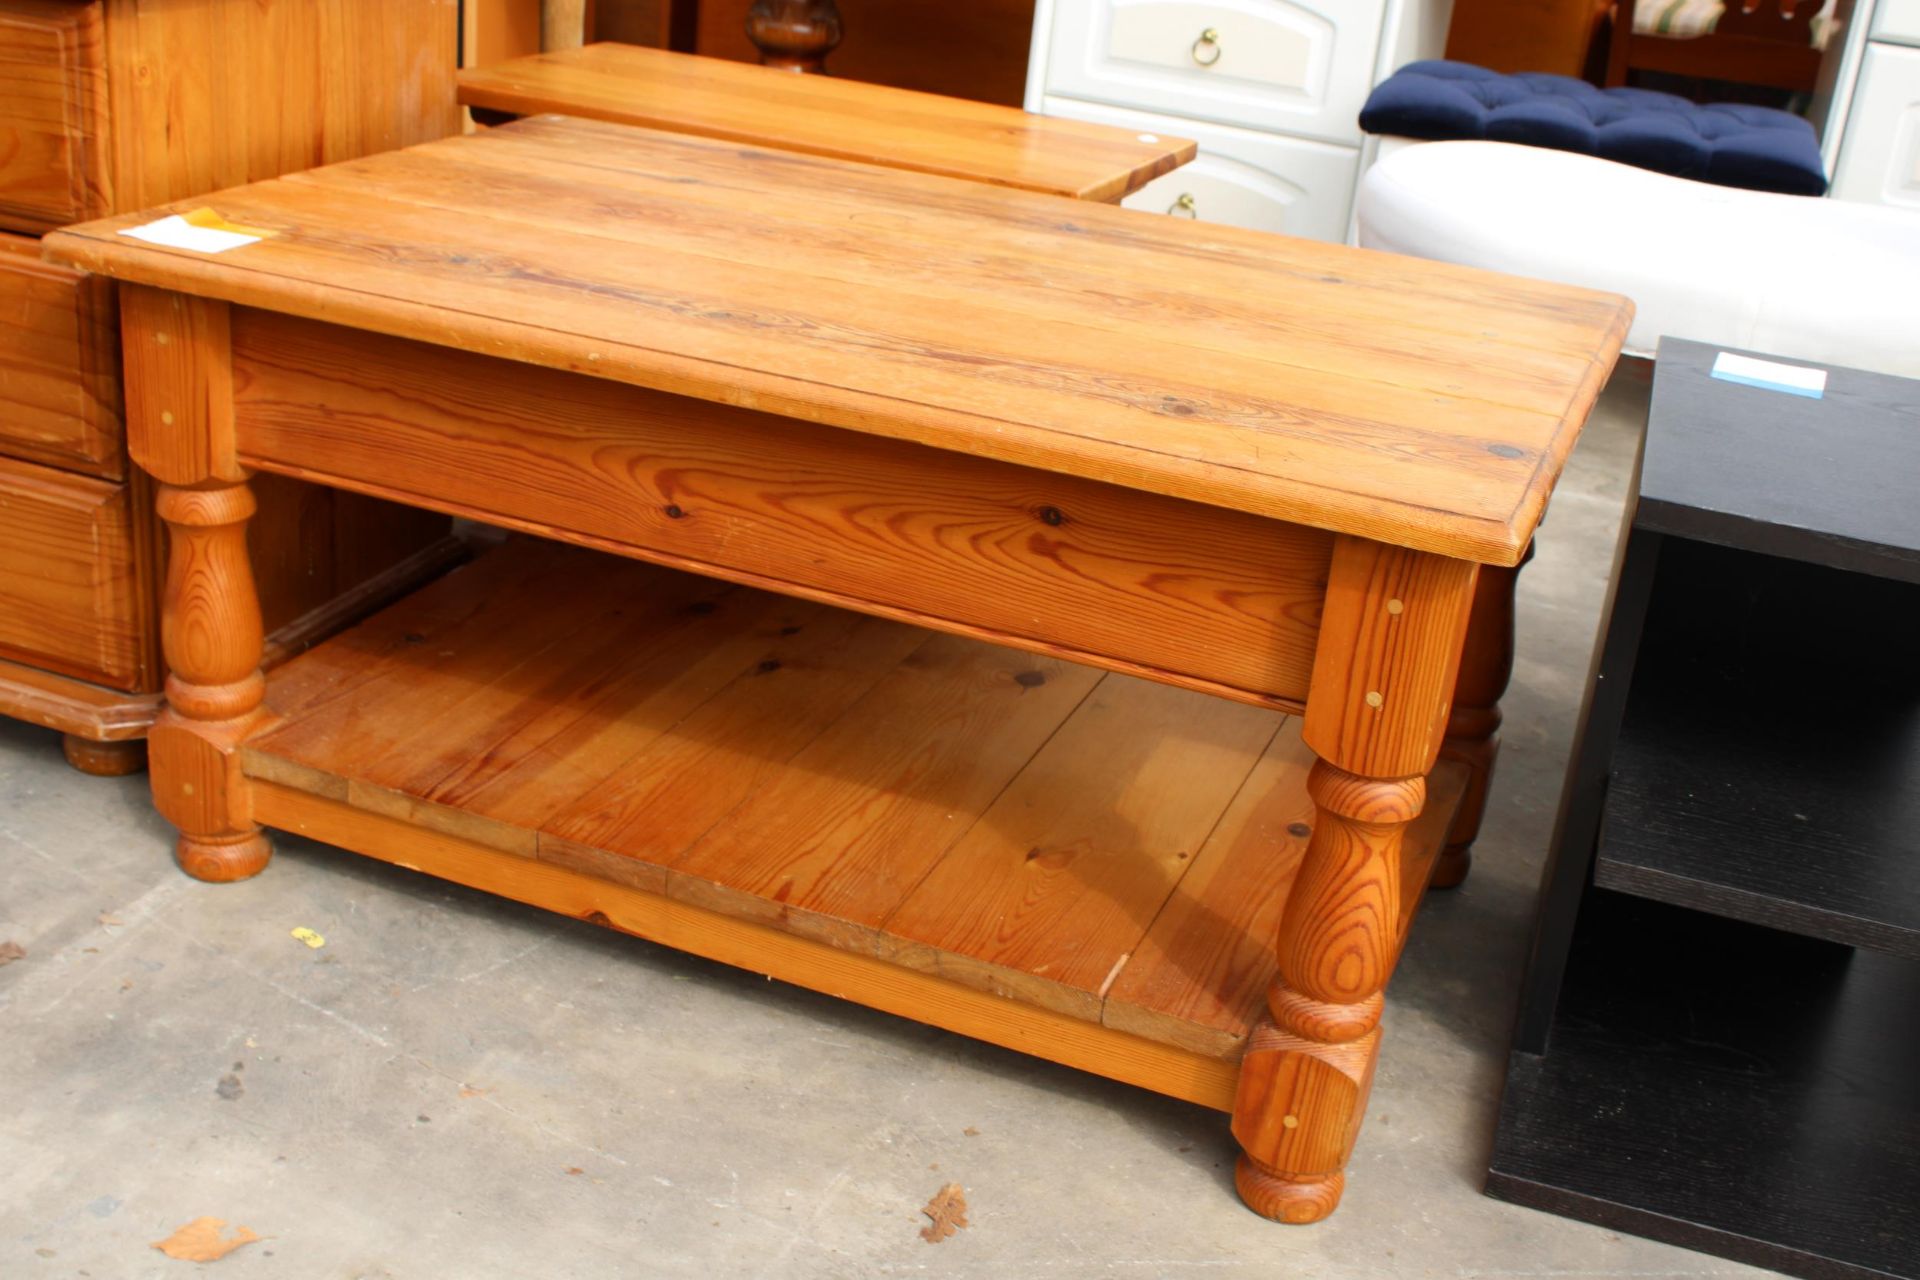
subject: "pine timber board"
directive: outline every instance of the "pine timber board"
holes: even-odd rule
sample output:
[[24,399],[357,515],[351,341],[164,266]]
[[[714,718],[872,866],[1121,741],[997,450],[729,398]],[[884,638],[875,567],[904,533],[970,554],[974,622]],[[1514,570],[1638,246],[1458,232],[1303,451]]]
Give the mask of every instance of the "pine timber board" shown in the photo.
[[41,667],[0,658],[0,714],[98,742],[120,741],[144,737],[164,701],[160,693],[130,693],[47,671]]
[[621,553],[929,625],[976,629],[982,637],[1127,670],[1166,673],[1231,697],[1298,706],[1307,692],[1333,537],[1317,529],[857,432],[806,427],[768,414],[252,309],[233,312],[236,447],[250,465],[588,544],[619,547]]
[[1483,563],[1518,563],[1576,435],[1616,358],[1632,309],[1624,298],[1441,264],[1136,213],[1089,202],[702,138],[551,115],[220,193],[201,202],[271,237],[216,256],[152,245],[117,234],[160,211],[89,222],[43,241],[50,257],[121,279],[1065,474]]
[[[275,719],[242,748],[258,820],[682,947],[793,981],[915,1017],[1225,1109],[1211,1064],[1236,1062],[1273,971],[1273,934],[1311,823],[1298,718],[1157,683],[539,540],[518,538],[272,673],[267,704]],[[1446,770],[1407,842],[1404,901],[1412,916],[1464,781]],[[1041,1028],[1071,1024],[1073,1049],[1049,1052]],[[988,1033],[986,1009],[1011,1021]],[[830,952],[833,980],[814,972]]]
[[1017,108],[896,88],[833,76],[799,76],[783,70],[626,44],[608,42],[516,58],[458,73],[458,97],[466,105],[521,115],[547,112],[745,142],[1088,200],[1114,201],[1194,158],[1195,142],[1164,137],[1151,141],[1132,130],[1028,113]]

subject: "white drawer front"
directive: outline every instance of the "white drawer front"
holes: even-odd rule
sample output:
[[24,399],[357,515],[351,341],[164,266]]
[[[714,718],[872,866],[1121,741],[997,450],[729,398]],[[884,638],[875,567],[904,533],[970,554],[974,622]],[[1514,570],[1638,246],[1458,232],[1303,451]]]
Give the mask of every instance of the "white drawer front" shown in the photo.
[[1370,88],[1385,0],[1057,0],[1047,75],[1047,93],[1350,144],[1359,142],[1358,113]]
[[1874,10],[1873,24],[1870,34],[1871,39],[1920,46],[1920,0],[1878,0]]
[[1313,239],[1339,242],[1345,238],[1359,159],[1358,151],[1340,146],[1219,127],[1193,127],[1177,121],[1080,102],[1050,98],[1044,102],[1045,113],[1117,125],[1140,132],[1170,133],[1181,127],[1199,144],[1196,160],[1153,181],[1121,202],[1125,207]]
[[1869,43],[1852,104],[1833,185],[1834,197],[1920,209],[1920,49]]

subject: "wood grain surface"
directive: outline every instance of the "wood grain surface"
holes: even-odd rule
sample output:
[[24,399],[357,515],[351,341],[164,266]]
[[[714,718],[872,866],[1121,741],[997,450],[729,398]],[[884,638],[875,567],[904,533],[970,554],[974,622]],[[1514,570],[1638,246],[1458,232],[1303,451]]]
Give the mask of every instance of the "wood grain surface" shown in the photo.
[[1332,540],[1322,531],[884,438],[833,430],[801,430],[771,415],[245,309],[235,317],[237,451],[247,463],[489,519],[709,573],[941,625],[943,620],[1017,645],[1180,676],[1257,701],[1304,704]]
[[558,54],[544,53],[459,73],[459,98],[468,105],[527,116],[547,112],[744,142],[1096,201],[1114,201],[1193,158],[1195,143],[1091,123],[1032,114],[1009,107],[826,76],[799,76],[772,68],[622,44],[602,43]]
[[1614,360],[1631,308],[1620,298],[1432,263],[1167,219],[967,182],[590,121],[546,117],[220,194],[212,203],[223,215],[276,234],[217,257],[149,245],[114,234],[148,215],[97,222],[48,238],[54,256],[123,278],[1176,496],[1464,558],[1510,565],[1523,551],[1571,444]]
[[1476,565],[1343,537],[1335,545],[1306,719],[1305,738],[1321,758],[1353,774],[1388,780],[1427,774],[1443,741],[1475,593]]
[[461,127],[453,84],[457,47],[458,5],[450,0],[328,0],[324,3],[263,3],[257,0],[104,0],[94,5],[55,4],[58,9],[105,8],[109,33],[107,66],[112,102],[113,208],[138,209],[333,161],[446,136]]
[[236,482],[247,477],[235,454],[229,306],[221,302],[130,284],[119,291],[128,389],[127,406],[130,452],[143,471],[162,483],[190,485],[212,480]]
[[0,457],[0,656],[123,690],[134,690],[151,678],[149,641],[142,623],[134,548],[135,518],[127,486]]
[[93,682],[55,674],[40,667],[0,658],[0,714],[99,742],[143,737],[162,704],[159,693],[128,693],[110,689]]
[[[1305,758],[1296,717],[552,543],[519,538],[272,673],[267,706],[275,720],[241,746],[242,768],[257,782],[317,798],[383,831],[416,833],[381,855],[411,860],[405,842],[456,841],[524,864],[582,875],[881,961],[944,989],[964,989],[1220,1061],[1239,1056],[1276,968],[1272,933],[1303,844]],[[1416,901],[1461,789],[1454,774],[1404,840],[1405,904]]]
[[0,8],[0,228],[34,233],[107,212],[111,208],[107,153],[107,44],[102,4],[57,0],[10,0]]
[[915,1020],[1218,1110],[1231,1106],[1234,1064],[1011,1001],[861,955],[561,865],[520,858],[274,783],[256,783],[255,809],[264,822],[422,872],[642,937],[670,947]]
[[[1181,881],[1180,891],[1168,900],[1114,982],[1102,1016],[1108,1025],[1215,1055],[1237,1055],[1250,1029],[1247,1011],[1259,1007],[1275,970],[1274,944],[1287,898],[1313,829],[1315,814],[1305,785],[1314,757],[1296,732],[1280,732],[1249,775]],[[1429,778],[1428,801],[1420,817],[1409,825],[1400,848],[1397,936],[1405,939],[1442,847],[1444,829],[1466,789],[1469,775],[1461,766],[1442,762]]]
[[125,474],[120,411],[119,348],[113,282],[40,260],[38,241],[0,233],[0,446],[11,456],[117,480]]

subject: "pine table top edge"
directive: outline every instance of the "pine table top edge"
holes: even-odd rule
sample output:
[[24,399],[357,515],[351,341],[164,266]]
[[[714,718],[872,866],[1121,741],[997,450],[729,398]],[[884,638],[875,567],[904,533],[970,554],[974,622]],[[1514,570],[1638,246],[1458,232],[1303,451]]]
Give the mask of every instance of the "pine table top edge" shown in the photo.
[[[45,256],[120,279],[1033,466],[1489,564],[1516,564],[1624,338],[1632,306],[1623,298],[1432,263],[1170,220],[1020,191],[588,121],[543,119],[496,130],[516,148],[469,161],[485,140],[454,139],[189,201],[279,234],[221,256],[160,247],[118,235],[168,210],[106,218],[49,235]],[[688,240],[713,212],[690,209],[680,230],[619,219],[565,230],[579,214],[483,205],[503,159],[552,157],[538,190],[620,211],[633,183],[704,186],[706,198],[778,204],[790,180],[846,184],[848,220],[869,209],[881,266],[893,241],[918,256],[901,284],[833,235],[840,208],[787,224],[786,233],[821,235],[820,264],[749,271]],[[476,190],[431,207],[400,188],[447,165],[475,171]],[[965,264],[926,260],[926,244],[970,234]],[[579,158],[580,143],[598,139],[626,159]],[[1138,254],[1157,255],[1145,282],[1132,284],[1129,264]],[[1218,298],[1219,283],[1262,274],[1239,296]],[[634,284],[657,270],[679,284]],[[1503,352],[1522,374],[1497,375]],[[1433,388],[1458,367],[1458,387]],[[1350,319],[1328,308],[1354,300]]]
[[800,77],[774,68],[612,42],[600,42],[572,50],[543,52],[457,73],[457,97],[463,105],[523,115],[547,112],[762,145],[1100,202],[1115,201],[1188,162],[1198,153],[1195,141],[1065,118],[1039,115],[1007,106],[825,76]]

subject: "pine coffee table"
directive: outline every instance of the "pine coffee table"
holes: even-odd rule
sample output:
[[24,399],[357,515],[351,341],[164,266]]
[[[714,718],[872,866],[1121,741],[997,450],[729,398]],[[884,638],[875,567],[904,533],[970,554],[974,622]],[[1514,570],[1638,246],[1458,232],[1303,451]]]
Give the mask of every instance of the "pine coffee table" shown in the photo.
[[[152,735],[152,787],[190,875],[228,881],[263,869],[273,826],[1232,1113],[1243,1198],[1268,1217],[1312,1222],[1335,1207],[1379,1052],[1382,992],[1434,867],[1459,875],[1497,727],[1511,577],[1624,336],[1630,305],[1607,295],[938,177],[599,122],[546,117],[220,193],[184,248],[121,235],[170,211],[110,218],[48,237],[53,257],[120,280],[132,456],[154,476],[172,543],[163,617],[168,705]],[[532,533],[262,678],[260,621],[244,538],[253,471],[283,473]]]

